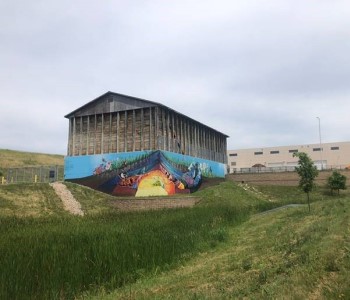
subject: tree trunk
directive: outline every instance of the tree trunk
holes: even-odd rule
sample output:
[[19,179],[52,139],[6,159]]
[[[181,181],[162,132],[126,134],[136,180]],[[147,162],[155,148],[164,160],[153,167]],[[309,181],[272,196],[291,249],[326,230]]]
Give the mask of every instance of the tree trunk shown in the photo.
[[310,200],[309,193],[308,191],[307,196],[308,203],[309,213],[311,211],[310,204]]

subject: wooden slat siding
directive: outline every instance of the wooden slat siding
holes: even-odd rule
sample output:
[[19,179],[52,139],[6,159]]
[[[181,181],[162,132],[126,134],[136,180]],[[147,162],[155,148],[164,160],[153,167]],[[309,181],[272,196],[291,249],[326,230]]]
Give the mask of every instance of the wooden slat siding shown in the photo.
[[86,155],[87,155],[91,154],[89,152],[89,148],[90,132],[90,117],[88,116],[86,116],[87,122],[87,127],[86,142]]
[[176,132],[175,123],[174,117],[175,117],[173,113],[171,115],[171,122],[172,126],[171,137],[172,151],[175,152],[176,152],[175,143],[175,138],[177,138],[173,136],[176,136]]
[[189,144],[188,139],[189,141],[188,132],[188,122],[185,118],[184,120],[184,129],[185,133],[184,131],[185,137],[185,144],[186,148],[185,149],[185,153],[186,155],[190,155],[190,151]]
[[96,116],[96,146],[95,153],[97,154],[101,154],[102,148],[101,142],[102,140],[102,116],[103,115],[99,114],[97,115]]
[[153,116],[152,120],[153,119],[154,134],[153,135],[153,149],[158,149],[158,130],[157,125],[158,127],[157,117],[158,119],[157,107],[155,107],[153,111],[154,112]]
[[174,146],[173,151],[176,153],[178,153],[178,145],[177,147],[178,135],[179,135],[178,131],[177,114],[174,113],[173,118],[174,133],[172,139],[173,137],[173,148]]
[[162,119],[161,123],[162,129],[162,134],[161,136],[163,141],[162,150],[165,150],[166,148],[166,134],[165,123],[166,125],[165,117],[165,113],[164,109],[161,109],[162,115]]
[[169,151],[169,145],[170,147],[169,138],[170,125],[169,118],[169,111],[167,110],[165,110],[165,132],[166,146],[165,150],[168,151]]
[[144,132],[143,132],[145,124],[144,126],[144,108],[141,108],[140,117],[141,118],[140,125],[140,150],[143,151],[144,149]]
[[104,115],[102,112],[101,117],[101,131],[100,135],[101,133],[100,146],[100,150],[101,152],[99,153],[103,154],[104,152]]
[[81,133],[82,131],[81,142],[81,146],[80,144],[81,150],[80,155],[86,155],[87,147],[86,149],[87,133],[87,117],[85,116],[83,117],[81,117],[82,124],[82,128]]
[[141,117],[142,113],[142,109],[137,109],[139,110],[135,110],[135,130],[134,128],[135,136],[135,151],[141,151],[142,145],[141,139],[142,137],[142,122]]
[[142,130],[143,134],[143,148],[144,150],[148,150],[149,148],[149,109],[147,108],[145,108],[143,112],[143,126]]
[[149,109],[149,114],[148,118],[149,124],[148,126],[149,130],[148,135],[149,141],[149,145],[148,150],[152,150],[154,149],[153,144],[153,140],[154,140],[153,136],[154,132],[153,128],[152,119],[153,119],[152,116],[153,111],[151,107]]
[[114,152],[112,150],[112,118],[113,114],[111,112],[109,115],[109,134],[108,149],[108,153]]
[[175,152],[225,163],[227,162],[227,156],[225,152],[227,149],[227,144],[226,137],[219,133],[199,123],[166,108],[154,106],[154,108],[146,107],[134,109],[129,111],[106,113],[98,113],[94,115],[88,116],[79,115],[79,117],[74,116],[69,119],[69,133],[67,149],[68,155],[87,155],[103,153],[126,152],[157,149]]
[[124,134],[124,151],[122,152],[127,152],[128,143],[126,142],[128,141],[127,136],[127,125],[128,119],[127,121],[128,115],[127,111],[125,111],[124,116],[124,131],[123,136]]
[[110,116],[111,120],[110,127],[110,134],[109,149],[109,153],[113,153],[117,152],[116,147],[116,140],[117,136],[116,135],[117,131],[116,122],[117,114],[115,113],[111,113]]
[[73,128],[72,143],[72,155],[75,156],[75,142],[76,138],[75,134],[76,130],[75,117],[73,119]]
[[190,151],[189,144],[188,139],[189,141],[188,132],[188,122],[185,118],[184,121],[184,126],[185,142],[185,153],[186,155],[190,155]]
[[159,145],[159,109],[157,106],[155,109],[155,139],[156,137],[155,144],[155,149],[159,149],[160,148]]
[[73,118],[69,119],[69,130],[68,139],[67,152],[68,156],[72,156],[72,146],[73,130],[72,132],[73,128],[72,122],[73,124]]
[[110,114],[103,114],[104,125],[103,128],[103,153],[110,153],[109,149],[110,139]]
[[134,153],[136,146],[136,141],[135,143],[136,135],[136,115],[135,110],[132,110],[132,122],[131,120],[132,124],[132,150]]
[[79,137],[77,146],[78,148],[78,155],[81,155],[82,141],[82,118],[81,116],[78,120],[77,118],[78,123],[78,127],[77,127],[79,134],[78,132],[78,137]]
[[93,143],[93,153],[95,156],[96,152],[96,141],[97,133],[96,135],[97,125],[97,117],[95,113],[94,118],[94,126],[93,124],[94,128]]
[[93,155],[94,154],[95,134],[95,116],[90,116],[90,131],[89,148],[89,154]]
[[119,150],[119,145],[120,137],[119,139],[120,131],[120,114],[121,113],[117,112],[116,129],[117,127],[116,132],[116,151],[118,154]]
[[181,148],[184,154],[186,153],[186,140],[185,127],[184,118],[181,117],[181,139],[182,143],[181,144]]
[[127,152],[131,152],[133,148],[133,138],[132,134],[133,128],[133,122],[132,124],[133,119],[133,115],[132,111],[128,111],[127,116],[127,133],[126,137],[127,145]]

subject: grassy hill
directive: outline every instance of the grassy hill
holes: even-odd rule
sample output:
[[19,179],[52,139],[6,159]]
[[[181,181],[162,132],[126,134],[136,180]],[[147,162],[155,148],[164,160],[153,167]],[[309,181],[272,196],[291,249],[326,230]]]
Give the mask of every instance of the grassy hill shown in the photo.
[[62,155],[45,154],[39,153],[24,152],[4,149],[0,149],[0,169],[5,169],[11,167],[21,167],[37,165],[64,165],[64,156]]
[[312,212],[308,213],[306,207],[298,207],[275,211],[270,213],[253,215],[245,222],[228,230],[228,239],[217,248],[201,253],[176,269],[141,279],[110,294],[102,293],[90,299],[236,299],[350,299],[350,288],[349,284],[350,266],[350,194],[340,198],[326,199],[313,203]]

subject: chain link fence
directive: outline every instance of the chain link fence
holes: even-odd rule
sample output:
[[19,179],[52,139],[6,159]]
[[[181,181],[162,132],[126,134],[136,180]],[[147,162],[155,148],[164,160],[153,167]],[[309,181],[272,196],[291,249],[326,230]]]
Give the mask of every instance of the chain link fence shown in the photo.
[[21,167],[9,168],[4,170],[3,175],[0,179],[0,184],[13,183],[24,183],[37,182],[46,183],[58,181],[63,181],[64,177],[64,166],[41,166]]

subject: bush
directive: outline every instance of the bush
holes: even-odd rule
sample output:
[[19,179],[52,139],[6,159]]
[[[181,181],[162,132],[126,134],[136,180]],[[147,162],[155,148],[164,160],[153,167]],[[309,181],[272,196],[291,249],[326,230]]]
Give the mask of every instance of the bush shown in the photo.
[[333,171],[332,175],[328,178],[328,185],[331,190],[332,195],[333,194],[333,190],[337,190],[339,195],[341,189],[345,190],[346,188],[346,176],[341,174],[337,171]]

